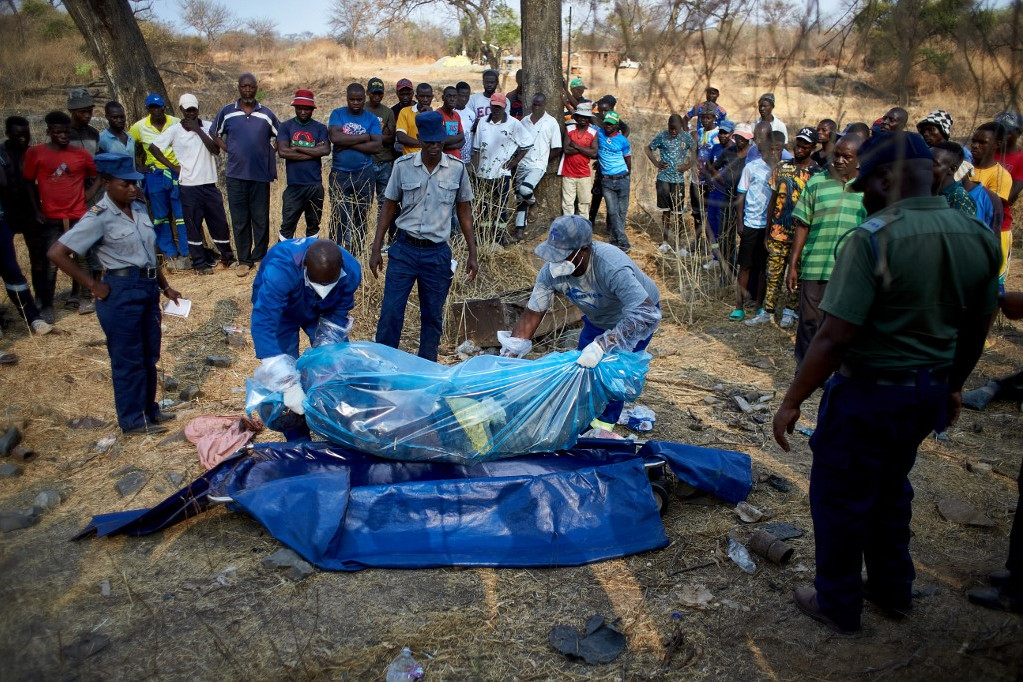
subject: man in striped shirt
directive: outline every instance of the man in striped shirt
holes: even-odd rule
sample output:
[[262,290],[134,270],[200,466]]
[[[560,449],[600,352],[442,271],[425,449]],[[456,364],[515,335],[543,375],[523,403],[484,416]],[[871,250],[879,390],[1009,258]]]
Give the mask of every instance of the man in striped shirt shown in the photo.
[[237,273],[240,277],[248,274],[251,268],[265,256],[269,245],[269,208],[270,184],[277,178],[276,151],[276,138],[280,122],[274,113],[256,100],[257,80],[251,73],[244,73],[238,79],[239,99],[223,107],[212,122],[213,140],[228,154],[226,171],[228,202],[239,262]]
[[862,201],[862,193],[854,191],[849,187],[857,175],[857,152],[864,140],[857,135],[848,133],[837,144],[827,171],[814,175],[807,183],[792,213],[792,221],[795,229],[786,284],[791,291],[799,290],[798,314],[799,318],[795,349],[796,366],[800,365],[807,350],[822,321],[822,315],[819,308],[834,266],[837,251],[844,236],[859,225],[867,217]]

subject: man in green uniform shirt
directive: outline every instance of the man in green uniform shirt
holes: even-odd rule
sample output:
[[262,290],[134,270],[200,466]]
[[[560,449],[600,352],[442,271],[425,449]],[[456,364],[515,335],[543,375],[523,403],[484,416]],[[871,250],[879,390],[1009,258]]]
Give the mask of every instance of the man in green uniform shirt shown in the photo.
[[[903,616],[910,607],[914,568],[909,552],[912,488],[908,479],[920,443],[931,430],[941,430],[959,416],[962,385],[978,359],[996,302],[1000,250],[996,237],[962,212],[949,208],[944,197],[931,195],[933,156],[919,134],[880,133],[860,149],[860,171],[851,189],[863,192],[868,219],[844,240],[820,308],[826,315],[774,419],[774,438],[786,450],[802,402],[826,381],[811,446],[810,502],[816,546],[816,590],[802,586],[795,591],[796,606],[806,614],[840,632],[859,631],[864,598],[871,601],[889,615]],[[860,578],[865,561],[868,579]]]

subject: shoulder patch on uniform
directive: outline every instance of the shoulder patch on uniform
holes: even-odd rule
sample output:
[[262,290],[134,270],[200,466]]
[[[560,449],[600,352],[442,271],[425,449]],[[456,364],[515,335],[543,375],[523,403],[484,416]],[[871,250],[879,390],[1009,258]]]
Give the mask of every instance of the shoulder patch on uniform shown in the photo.
[[881,213],[862,223],[859,227],[865,230],[871,234],[875,234],[899,217],[899,212],[897,211],[886,211]]
[[98,215],[106,211],[106,207],[98,204],[93,206],[89,209],[89,213],[94,215]]
[[406,161],[411,159],[415,156],[415,152],[412,153],[406,154],[405,154],[400,157],[396,159],[395,163]]

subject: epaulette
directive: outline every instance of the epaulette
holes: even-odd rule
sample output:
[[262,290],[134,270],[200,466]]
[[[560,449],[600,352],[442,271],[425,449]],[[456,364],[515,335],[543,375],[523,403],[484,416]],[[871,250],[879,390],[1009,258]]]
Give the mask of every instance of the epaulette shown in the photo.
[[875,234],[901,216],[901,212],[897,209],[889,211],[883,211],[861,224],[859,227],[865,230],[872,235]]
[[106,207],[96,204],[89,209],[87,213],[94,215],[99,215],[106,211]]
[[417,152],[413,152],[411,153],[402,155],[402,156],[397,159],[396,158],[395,164],[396,163],[411,159],[415,154]]

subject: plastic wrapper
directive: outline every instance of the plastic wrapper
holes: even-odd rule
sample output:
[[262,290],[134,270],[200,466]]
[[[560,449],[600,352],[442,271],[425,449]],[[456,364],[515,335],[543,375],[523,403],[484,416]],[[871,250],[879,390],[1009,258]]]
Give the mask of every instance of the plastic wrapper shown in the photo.
[[320,317],[318,323],[311,345],[313,348],[325,345],[348,342],[348,335],[354,325],[354,320],[350,317],[346,318],[346,324],[342,326],[324,317]]
[[642,389],[650,358],[646,353],[610,353],[592,370],[575,364],[580,352],[553,353],[533,361],[487,355],[477,356],[453,366],[443,366],[386,346],[365,341],[310,349],[297,362],[307,396],[305,417],[309,426],[329,441],[381,457],[413,461],[474,462],[572,448],[578,436],[611,400],[634,400]]
[[652,431],[656,420],[656,413],[650,408],[645,406],[637,405],[633,407],[626,409],[620,417],[618,423],[626,426],[630,429],[637,432],[647,432]]
[[260,367],[256,369],[253,375],[253,380],[258,384],[271,392],[282,392],[301,378],[296,368],[296,359],[286,354],[282,354],[263,359]]
[[659,324],[662,316],[659,307],[646,302],[627,312],[624,318],[612,329],[597,337],[605,351],[617,350],[632,351],[640,341],[651,336]]
[[262,384],[254,378],[246,378],[246,402],[245,411],[246,415],[258,417],[261,422],[270,429],[282,432],[288,430],[299,428],[304,421],[304,417],[294,413],[287,409],[283,402],[283,391],[271,389]]
[[512,336],[510,331],[498,331],[497,336],[502,348],[501,355],[507,357],[521,358],[528,354],[532,348],[532,342],[528,339],[524,339]]

